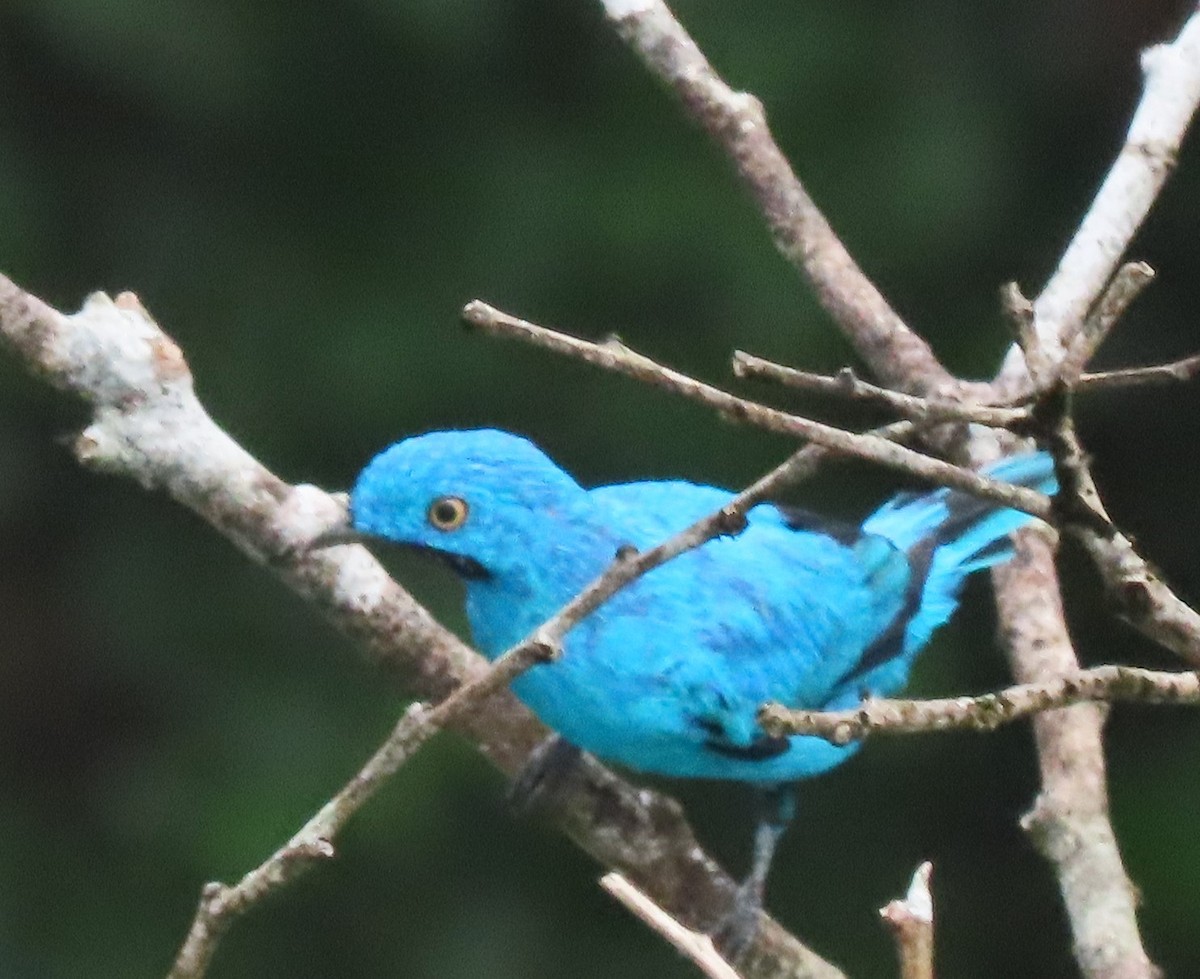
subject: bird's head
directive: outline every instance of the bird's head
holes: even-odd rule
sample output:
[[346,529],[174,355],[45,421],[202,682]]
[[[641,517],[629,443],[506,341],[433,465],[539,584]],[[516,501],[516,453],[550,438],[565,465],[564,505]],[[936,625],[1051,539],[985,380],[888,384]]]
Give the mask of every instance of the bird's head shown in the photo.
[[586,502],[586,492],[531,442],[500,430],[437,431],[398,442],[376,456],[359,475],[351,493],[350,516],[353,532],[366,538],[379,538],[439,555],[466,580],[486,580],[502,576],[510,569],[536,560],[555,544],[555,535]]

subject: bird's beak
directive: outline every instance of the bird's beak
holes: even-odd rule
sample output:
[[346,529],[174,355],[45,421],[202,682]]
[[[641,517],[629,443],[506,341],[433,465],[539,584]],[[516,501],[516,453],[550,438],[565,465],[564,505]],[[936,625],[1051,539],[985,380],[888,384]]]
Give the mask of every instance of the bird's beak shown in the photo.
[[306,549],[310,551],[350,544],[364,544],[372,540],[371,536],[357,530],[347,523],[331,527],[319,534],[310,541]]

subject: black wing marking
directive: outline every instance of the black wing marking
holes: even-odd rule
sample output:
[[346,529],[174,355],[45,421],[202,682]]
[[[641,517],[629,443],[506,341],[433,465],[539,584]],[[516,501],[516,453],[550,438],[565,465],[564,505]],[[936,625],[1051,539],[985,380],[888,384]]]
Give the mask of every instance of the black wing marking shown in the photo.
[[770,736],[763,734],[748,745],[736,745],[726,742],[711,740],[704,743],[707,749],[721,755],[747,761],[762,761],[777,757],[790,749],[790,742],[786,736]]
[[710,736],[704,740],[704,748],[722,756],[751,761],[759,761],[775,758],[790,749],[790,741],[787,736],[773,736],[761,734],[748,744],[740,745],[729,741],[724,726],[718,721],[710,717],[697,717],[693,722]]
[[999,509],[994,502],[988,501],[961,491],[948,491],[945,502],[948,517],[938,525],[935,534],[937,544],[946,543],[968,533],[972,525],[990,516]]
[[919,610],[938,539],[928,538],[915,545],[906,555],[911,570],[901,606],[887,626],[864,650],[858,661],[839,680],[834,686],[840,687],[864,676],[876,667],[902,654],[906,627]]
[[941,503],[946,507],[946,517],[933,531],[932,536],[939,544],[948,542],[966,534],[974,523],[992,515],[998,508],[995,503],[959,490],[943,489],[932,494],[915,491],[908,491],[895,495],[885,507],[889,511],[898,510],[931,496],[942,496]]
[[[843,676],[837,685],[842,686],[864,676],[874,668],[902,654],[906,627],[919,610],[925,586],[937,547],[968,533],[973,524],[992,515],[996,508],[994,503],[959,491],[946,491],[944,503],[948,514],[930,536],[915,544],[906,555],[910,568],[910,576],[901,607],[886,628],[864,651],[858,662]],[[1000,538],[981,547],[973,557],[979,559],[1011,547],[1007,538]],[[911,493],[897,496],[891,505],[897,507],[919,500],[923,494]]]
[[852,547],[862,538],[863,532],[860,526],[852,522],[832,519],[792,505],[775,503],[774,505],[782,517],[786,526],[793,530],[818,533],[831,538],[841,544]]

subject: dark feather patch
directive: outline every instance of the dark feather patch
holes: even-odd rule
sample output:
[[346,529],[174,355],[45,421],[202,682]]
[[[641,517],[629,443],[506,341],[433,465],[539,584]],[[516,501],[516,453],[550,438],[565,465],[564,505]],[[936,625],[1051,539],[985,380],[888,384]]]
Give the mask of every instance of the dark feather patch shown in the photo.
[[477,560],[466,556],[443,551],[427,545],[414,544],[405,542],[402,546],[408,549],[431,555],[445,564],[460,577],[467,580],[487,580],[492,578],[491,572]]
[[1012,551],[1012,544],[1008,535],[995,540],[974,552],[972,556],[974,560],[986,560],[994,558],[1002,558],[1010,555]]
[[863,652],[857,663],[839,680],[837,686],[843,686],[865,675],[876,667],[902,654],[906,627],[919,610],[937,542],[934,538],[927,538],[915,545],[906,555],[910,569],[910,575],[901,606],[887,626]]
[[852,546],[862,537],[863,533],[859,525],[846,521],[833,520],[799,507],[776,503],[775,506],[790,529],[822,534],[846,546]]
[[953,491],[947,494],[945,502],[948,517],[937,526],[936,535],[937,543],[945,543],[966,535],[974,524],[991,515],[997,509],[994,503],[962,492]]
[[786,736],[770,736],[763,734],[747,745],[735,745],[725,741],[709,740],[704,743],[707,749],[723,756],[750,761],[761,761],[777,757],[789,749],[790,743]]
[[769,736],[765,734],[760,735],[747,745],[738,745],[729,741],[724,726],[713,717],[695,717],[692,722],[710,736],[704,741],[705,748],[719,755],[745,760],[756,761],[774,758],[788,750],[790,743],[786,736]]

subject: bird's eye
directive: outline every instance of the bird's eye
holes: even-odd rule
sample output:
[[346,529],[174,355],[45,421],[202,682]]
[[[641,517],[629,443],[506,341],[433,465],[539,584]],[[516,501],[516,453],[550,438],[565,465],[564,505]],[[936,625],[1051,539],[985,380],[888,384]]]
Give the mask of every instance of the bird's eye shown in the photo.
[[465,521],[468,515],[469,509],[465,500],[454,496],[446,496],[437,499],[431,505],[427,513],[428,522],[437,529],[444,531],[450,531],[458,529]]

